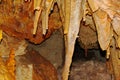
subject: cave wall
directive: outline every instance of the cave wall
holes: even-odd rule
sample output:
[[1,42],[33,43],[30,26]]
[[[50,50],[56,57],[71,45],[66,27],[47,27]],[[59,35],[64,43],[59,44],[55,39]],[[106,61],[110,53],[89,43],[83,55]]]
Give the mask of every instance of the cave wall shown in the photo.
[[[6,44],[6,42],[3,36],[3,32],[10,36],[15,37],[21,40],[28,40],[33,43],[38,44],[39,44],[45,40],[45,39],[49,38],[51,34],[56,30],[54,29],[58,29],[63,26],[64,31],[65,51],[66,54],[65,59],[65,65],[63,71],[63,80],[68,80],[69,70],[72,59],[74,48],[76,38],[80,37],[79,36],[78,34],[81,26],[81,20],[83,20],[83,27],[87,27],[86,26],[90,28],[90,30],[93,29],[97,34],[97,38],[94,42],[98,41],[100,46],[102,50],[106,50],[106,58],[109,59],[111,51],[111,46],[113,47],[112,43],[114,39],[115,49],[119,49],[120,47],[120,37],[119,39],[120,32],[119,34],[120,28],[119,24],[120,20],[120,11],[119,13],[120,7],[120,1],[118,0],[75,0],[45,0],[17,0],[1,0],[0,3],[0,39],[2,39],[1,45],[2,44],[4,40],[4,44]],[[92,40],[88,40],[88,38],[85,38],[86,42],[91,43]],[[3,51],[1,51],[1,55],[2,54],[6,53]],[[83,43],[82,45],[86,45],[83,40],[82,44]],[[14,41],[13,40],[13,44],[18,44],[19,46],[19,43],[14,43]],[[58,4],[54,7],[53,7],[55,3]],[[90,20],[88,16],[92,17],[91,18]],[[84,37],[87,34],[83,34]],[[81,36],[81,40],[83,39]],[[11,47],[14,48],[14,46]],[[91,23],[92,20],[92,25]],[[93,26],[94,23],[94,28]]]
[[60,29],[59,29],[54,32],[53,33],[50,38],[46,40],[40,44],[37,45],[29,43],[28,46],[29,49],[33,49],[37,51],[44,57],[48,60],[54,65],[56,69],[60,67],[62,67],[64,60],[63,62],[64,58],[64,53],[65,55],[64,48],[64,44],[63,31],[61,27]]

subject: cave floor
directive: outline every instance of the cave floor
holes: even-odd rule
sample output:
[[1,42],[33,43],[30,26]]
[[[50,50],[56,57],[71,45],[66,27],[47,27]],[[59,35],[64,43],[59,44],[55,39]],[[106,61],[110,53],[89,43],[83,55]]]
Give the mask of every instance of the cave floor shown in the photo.
[[98,61],[92,60],[84,61],[78,60],[80,61],[73,62],[71,67],[70,78],[69,80],[114,80],[113,76],[107,72],[106,65],[105,63]]
[[[73,60],[70,70],[69,80],[115,80],[113,75],[109,73],[108,72],[106,65],[106,61],[105,61],[106,59],[102,57],[96,58],[96,57],[93,52],[89,52],[89,54],[92,54],[92,56],[88,55],[88,57],[84,57],[84,54],[82,54],[78,55],[78,54],[73,56]],[[59,80],[61,80],[60,78]]]

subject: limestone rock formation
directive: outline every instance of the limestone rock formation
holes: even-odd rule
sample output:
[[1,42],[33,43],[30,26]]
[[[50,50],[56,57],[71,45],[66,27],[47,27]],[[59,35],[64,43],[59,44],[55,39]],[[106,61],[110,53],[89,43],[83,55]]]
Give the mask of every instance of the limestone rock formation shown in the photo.
[[[33,43],[38,44],[42,42],[46,39],[49,38],[52,33],[57,29],[58,29],[63,26],[64,31],[65,51],[66,52],[65,57],[65,63],[62,76],[64,80],[68,80],[69,70],[72,59],[74,48],[75,42],[78,37],[79,37],[80,45],[81,45],[85,46],[82,48],[86,48],[86,46],[89,48],[93,47],[93,45],[88,45],[91,43],[93,44],[97,42],[99,43],[101,49],[106,51],[106,57],[109,59],[112,48],[113,47],[115,51],[116,52],[120,47],[120,22],[120,0],[0,0],[0,42],[1,40],[0,47],[2,56],[7,56],[9,53],[11,47],[15,48],[15,50],[18,50],[18,54],[24,54],[21,52],[25,52],[26,47],[26,43],[23,41],[27,40]],[[4,39],[4,33],[10,36],[17,38],[18,39]],[[115,64],[115,72],[118,76],[115,78],[119,80],[119,72],[116,71],[116,65],[119,66],[117,65],[119,64]],[[119,63],[119,60],[114,60],[114,58],[113,57],[113,61],[118,61]],[[8,49],[8,52],[4,52],[7,51]],[[89,27],[84,27],[87,26]],[[83,30],[78,30],[81,29]],[[80,33],[79,35],[77,34]],[[90,37],[85,37],[88,36]]]
[[33,50],[29,51],[28,50],[27,54],[21,56],[17,56],[16,59],[17,64],[16,67],[16,76],[17,76],[16,80],[24,80],[22,79],[27,80],[58,80],[57,73],[57,72],[55,68],[49,61],[44,58],[37,52]]
[[[51,20],[52,19],[52,22],[48,23],[48,29],[46,29],[46,34],[43,35],[43,31],[42,26],[43,25],[41,19],[41,17],[39,17],[38,26],[36,33],[37,34],[34,34],[32,33],[34,28],[34,15],[35,17],[34,12],[34,3],[33,5],[34,0],[29,1],[19,0],[15,1],[11,0],[2,0],[0,6],[0,19],[1,17],[0,24],[0,29],[4,30],[3,31],[11,36],[12,36],[22,39],[27,39],[32,42],[38,44],[36,43],[40,43],[47,38],[50,37],[51,34],[55,28],[55,27],[59,27],[58,28],[62,26],[59,14],[59,12],[55,12],[56,15],[55,16],[59,18],[50,18],[49,19],[50,22]],[[59,8],[57,7],[56,7],[57,9]],[[54,10],[53,13],[54,14]],[[7,24],[4,24],[5,23]]]

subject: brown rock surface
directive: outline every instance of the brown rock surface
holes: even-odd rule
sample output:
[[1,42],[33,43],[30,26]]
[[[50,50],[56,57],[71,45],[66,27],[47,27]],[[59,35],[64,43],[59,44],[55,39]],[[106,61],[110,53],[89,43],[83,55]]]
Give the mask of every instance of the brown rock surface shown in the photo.
[[[88,48],[86,49],[98,48],[98,42],[96,29],[94,25],[93,24],[93,28],[90,24],[86,25],[82,20],[81,23],[80,27],[78,40],[80,45],[83,49]],[[93,23],[91,20],[91,25]],[[87,23],[87,22],[86,21],[86,23]]]
[[[32,77],[34,78],[31,80],[58,80],[57,73],[56,69],[55,69],[51,63],[44,58],[37,52],[33,50],[32,51],[28,51],[26,55],[16,57],[16,58],[18,62],[17,61],[17,66],[26,65],[27,68],[27,64],[28,65],[32,64],[33,66],[33,72],[32,70],[33,74]],[[21,76],[22,78],[22,75]]]
[[79,61],[73,62],[71,69],[70,78],[70,80],[113,80],[115,79],[111,76],[113,75],[111,75],[106,71],[106,67],[105,63],[100,62],[91,60],[89,61]]
[[48,23],[49,27],[48,25],[48,31],[46,35],[44,35],[42,34],[41,19],[39,20],[38,27],[36,35],[33,35],[32,33],[33,29],[34,13],[33,4],[33,0],[29,1],[19,0],[15,1],[11,0],[2,0],[0,6],[0,19],[1,17],[0,24],[0,29],[1,29],[6,33],[11,36],[14,36],[21,39],[27,39],[32,42],[37,44],[38,43],[42,42],[45,39],[49,37],[55,28],[53,27],[61,27],[62,24],[61,23],[60,19],[59,12],[58,12],[54,14],[58,14],[54,16],[59,18],[57,18],[57,21],[53,16],[49,19],[50,23]]
[[3,57],[8,57],[11,49],[14,49],[15,51],[15,57],[17,55],[21,55],[25,54],[25,49],[26,51],[27,44],[25,40],[18,39],[14,37],[8,36],[7,34],[3,33],[3,38],[0,45],[0,55]]
[[40,44],[34,45],[36,44],[28,43],[28,49],[33,49],[39,52],[40,54],[41,55],[46,59],[50,61],[55,67],[56,69],[62,65],[63,63],[63,59],[64,61],[63,56],[65,52],[64,51],[65,46],[64,48],[64,41],[62,28],[59,29],[54,31],[50,38],[49,38]]

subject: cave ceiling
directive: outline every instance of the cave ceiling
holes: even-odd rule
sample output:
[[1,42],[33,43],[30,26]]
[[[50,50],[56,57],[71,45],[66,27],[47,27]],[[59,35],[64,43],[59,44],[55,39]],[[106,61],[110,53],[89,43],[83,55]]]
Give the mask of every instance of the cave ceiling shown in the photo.
[[[38,44],[36,43],[40,43],[51,35],[54,30],[59,28],[63,26],[64,30],[64,34],[67,34],[70,28],[69,28],[71,16],[72,8],[71,4],[72,4],[70,0],[69,1],[59,0],[35,0],[1,0],[0,3],[0,26],[1,32],[3,31],[11,36],[15,36],[15,37],[23,39],[27,39],[32,42]],[[80,6],[80,13],[75,13],[78,14],[82,17],[82,22],[84,22],[86,27],[86,25],[90,27],[91,29],[96,30],[98,38],[99,43],[102,49],[105,50],[107,49],[110,43],[111,38],[115,31],[115,37],[119,47],[120,43],[119,45],[120,26],[119,28],[120,22],[119,24],[120,18],[120,12],[119,14],[120,8],[120,1],[118,0],[81,0]],[[56,2],[57,4],[57,8],[58,9],[54,10],[55,7],[53,7]],[[50,12],[53,11],[52,13]]]

